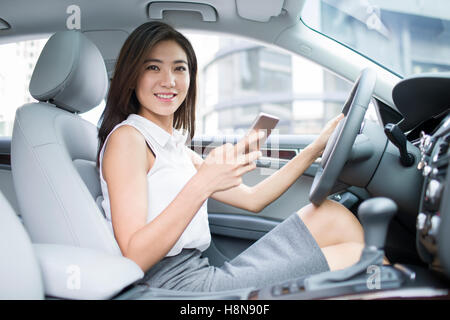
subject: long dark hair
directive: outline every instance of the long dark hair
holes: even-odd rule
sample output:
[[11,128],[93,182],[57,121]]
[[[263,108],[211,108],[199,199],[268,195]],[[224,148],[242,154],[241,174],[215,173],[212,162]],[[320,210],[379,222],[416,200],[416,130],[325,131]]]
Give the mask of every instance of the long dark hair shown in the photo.
[[186,98],[174,114],[173,127],[176,129],[183,129],[188,131],[191,139],[193,138],[195,129],[195,114],[196,94],[197,86],[196,82],[197,74],[197,61],[195,53],[189,41],[179,32],[172,27],[162,22],[148,22],[141,25],[132,32],[127,39],[122,47],[117,61],[107,97],[106,106],[100,119],[101,123],[98,133],[99,145],[97,156],[97,165],[99,168],[99,160],[100,152],[108,135],[116,125],[120,123],[133,113],[137,114],[139,110],[140,104],[137,98],[135,91],[136,84],[144,61],[154,46],[160,42],[166,40],[172,40],[179,44],[186,54],[188,61],[188,66],[190,78],[190,83]]

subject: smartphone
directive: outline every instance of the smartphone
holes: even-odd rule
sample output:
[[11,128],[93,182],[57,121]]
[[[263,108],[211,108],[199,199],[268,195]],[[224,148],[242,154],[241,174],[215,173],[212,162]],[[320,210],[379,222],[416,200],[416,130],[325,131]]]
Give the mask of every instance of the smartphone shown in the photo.
[[[261,139],[256,147],[258,149],[263,145],[271,133],[272,129],[274,129],[279,121],[279,118],[275,116],[265,113],[260,113],[256,118],[253,123],[247,134],[248,136],[251,132],[256,131],[263,131],[266,135]],[[249,148],[252,149],[254,148]]]

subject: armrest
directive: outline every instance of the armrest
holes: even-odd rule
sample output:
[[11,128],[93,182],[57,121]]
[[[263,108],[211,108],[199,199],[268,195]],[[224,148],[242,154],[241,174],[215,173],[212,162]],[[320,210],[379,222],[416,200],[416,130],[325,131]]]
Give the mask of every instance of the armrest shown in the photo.
[[92,249],[69,246],[65,245],[47,244],[33,244],[34,249],[40,265],[46,295],[59,298],[72,299],[109,299],[118,293],[125,287],[142,278],[144,274],[140,267],[131,260],[119,255],[116,256]]

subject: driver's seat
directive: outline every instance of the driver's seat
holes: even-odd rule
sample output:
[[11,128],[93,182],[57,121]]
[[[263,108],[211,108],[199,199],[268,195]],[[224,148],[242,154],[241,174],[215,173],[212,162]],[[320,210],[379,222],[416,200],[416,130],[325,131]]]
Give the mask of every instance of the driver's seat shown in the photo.
[[55,34],[48,40],[40,56],[32,76],[29,87],[31,95],[40,102],[23,105],[16,111],[11,147],[12,173],[21,215],[33,243],[60,244],[96,249],[120,256],[120,249],[98,203],[101,196],[101,190],[96,160],[98,142],[96,126],[81,118],[78,114],[88,111],[99,104],[107,92],[108,80],[104,61],[97,47],[79,31],[63,31]]

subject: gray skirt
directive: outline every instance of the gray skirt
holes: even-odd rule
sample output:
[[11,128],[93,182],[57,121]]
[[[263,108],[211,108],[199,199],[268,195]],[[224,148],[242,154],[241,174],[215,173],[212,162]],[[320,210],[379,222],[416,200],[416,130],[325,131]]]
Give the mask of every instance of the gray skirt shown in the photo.
[[164,258],[149,270],[145,275],[143,279],[148,286],[160,288],[187,291],[216,291],[246,288],[262,288],[283,281],[312,274],[328,271],[329,266],[319,246],[299,216],[294,213],[232,260],[219,267],[209,265],[208,258],[202,257],[202,252],[195,249],[183,249],[178,255]]

